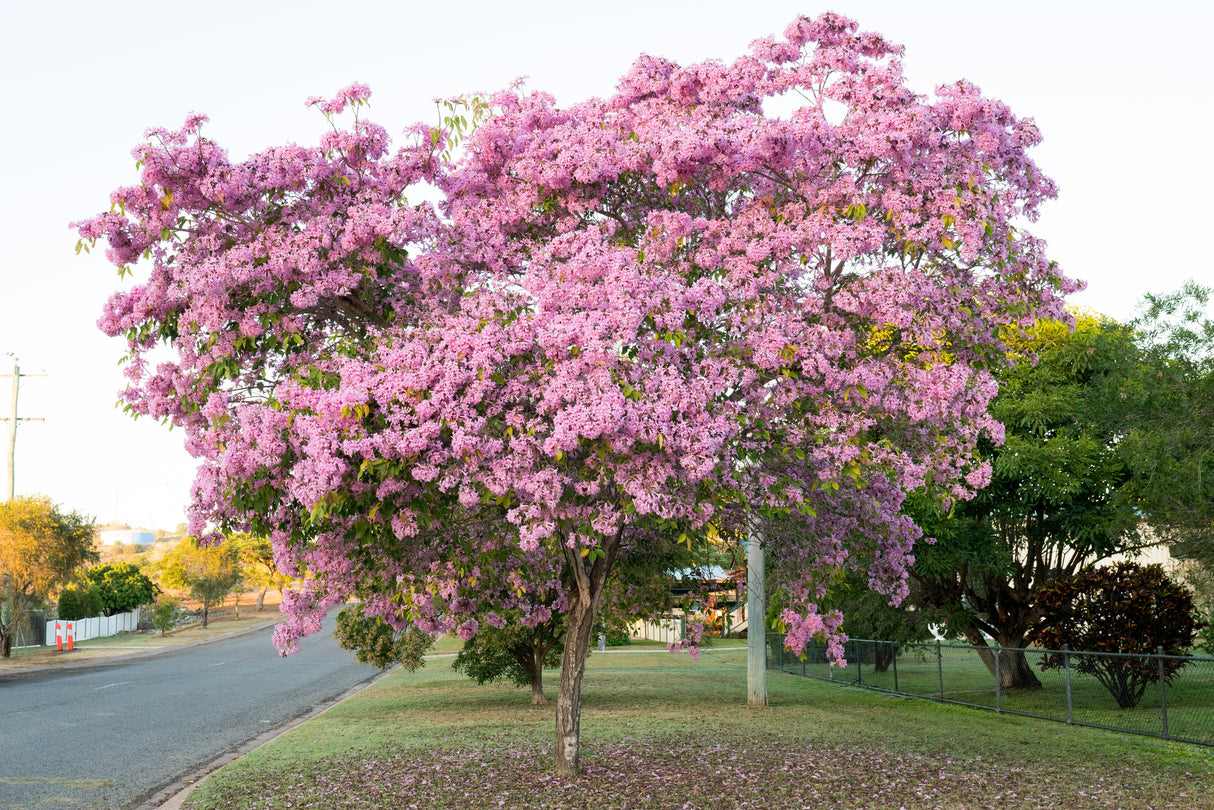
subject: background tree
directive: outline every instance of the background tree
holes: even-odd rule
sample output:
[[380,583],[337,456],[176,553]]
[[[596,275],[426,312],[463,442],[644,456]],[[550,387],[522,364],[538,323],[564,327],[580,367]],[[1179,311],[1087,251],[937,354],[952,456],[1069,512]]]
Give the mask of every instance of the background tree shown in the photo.
[[96,566],[88,570],[85,575],[86,580],[94,585],[99,598],[101,615],[109,616],[133,610],[141,606],[154,602],[161,589],[135,564],[121,562]]
[[[1025,648],[1029,631],[1039,623],[1045,609],[1036,596],[1054,579],[1070,577],[1091,563],[1119,552],[1130,552],[1155,541],[1143,534],[1134,497],[1139,457],[1128,445],[1109,409],[1127,407],[1108,394],[1137,372],[1137,350],[1131,329],[1095,315],[1079,315],[1073,328],[1058,321],[1040,321],[1016,348],[1016,364],[999,374],[1000,389],[990,413],[1006,427],[1003,446],[986,445],[993,467],[991,483],[972,500],[959,505],[952,516],[924,527],[936,536],[936,543],[920,545],[913,574],[920,584],[921,605],[935,609],[934,617],[978,648],[992,675],[997,671],[988,636],[1004,648]],[[998,670],[1003,689],[1041,687],[1024,654],[1015,649],[1002,649]]]
[[101,615],[101,599],[97,586],[90,582],[70,582],[63,587],[58,596],[57,605],[57,618],[70,621],[74,621]]
[[202,602],[204,628],[208,625],[210,606],[221,603],[241,582],[241,570],[235,549],[226,545],[205,545],[188,536],[165,555],[162,561],[161,583],[167,587],[189,591],[191,597]]
[[932,638],[925,612],[913,606],[918,602],[917,583],[912,583],[910,593],[902,604],[891,605],[888,598],[870,589],[863,577],[853,572],[845,572],[837,583],[831,586],[823,603],[824,608],[839,610],[844,616],[842,630],[851,639],[869,639],[891,643],[876,645],[873,651],[873,666],[876,672],[885,672],[904,645]]
[[75,512],[64,512],[46,497],[22,497],[0,503],[0,654],[9,658],[16,630],[27,621],[29,608],[34,600],[49,598],[52,592],[70,580],[81,567],[99,558],[94,543],[93,521]]
[[152,610],[152,618],[153,624],[162,636],[169,630],[176,626],[181,600],[180,598],[162,593],[156,601]]
[[[177,423],[202,461],[191,511],[192,531],[214,526],[269,536],[285,573],[301,577],[275,638],[284,651],[317,626],[325,608],[364,588],[363,610],[394,625],[475,632],[474,617],[488,610],[533,609],[556,575],[567,627],[556,713],[555,771],[576,774],[585,658],[614,565],[703,526],[721,511],[801,515],[807,529],[770,538],[770,551],[788,565],[787,640],[795,649],[820,636],[840,655],[839,616],[817,609],[826,584],[840,567],[867,567],[868,582],[897,600],[918,529],[901,508],[905,493],[928,486],[944,506],[985,483],[986,469],[971,453],[979,436],[999,430],[985,412],[995,388],[987,369],[1006,355],[998,325],[1060,315],[1058,296],[1073,288],[1024,226],[1056,189],[1027,156],[1038,129],[965,81],[943,86],[930,101],[904,86],[899,47],[835,14],[798,21],[732,63],[713,61],[686,67],[643,55],[611,97],[559,108],[552,97],[515,87],[489,98],[450,101],[444,129],[414,128],[417,141],[390,155],[386,131],[356,116],[369,91],[359,84],[316,106],[331,120],[353,106],[354,123],[325,135],[318,148],[282,146],[233,164],[192,115],[180,131],[156,130],[137,152],[141,182],[113,194],[111,211],[79,225],[83,248],[101,237],[124,275],[142,257],[151,262],[149,280],[111,299],[101,326],[128,339],[129,408]],[[409,187],[426,183],[442,192],[438,205],[406,203]],[[520,550],[524,568],[480,565],[509,545]],[[793,115],[764,115],[764,104],[788,97],[806,100]],[[147,355],[161,340],[173,344],[175,361],[149,364]]]
[[273,548],[268,538],[239,533],[227,536],[224,542],[232,545],[235,549],[241,565],[243,581],[260,588],[256,600],[256,610],[260,612],[264,607],[264,600],[268,590],[273,589],[282,597],[292,580],[278,568],[274,560]]
[[414,626],[403,629],[397,629],[380,617],[367,617],[357,605],[344,608],[338,613],[334,635],[341,647],[355,652],[355,659],[360,663],[370,663],[384,669],[399,663],[409,669],[416,669],[424,665],[424,656],[436,640],[433,635],[424,633]]
[[543,668],[559,667],[565,634],[564,615],[558,613],[532,627],[522,624],[518,616],[503,616],[504,625],[500,628],[489,625],[481,626],[475,636],[466,641],[452,664],[453,669],[462,672],[479,684],[507,680],[517,685],[531,687],[531,705],[544,705],[548,703],[543,691]]
[[1193,561],[1199,569],[1214,570],[1214,430],[1214,318],[1209,313],[1210,289],[1190,282],[1180,290],[1166,295],[1147,295],[1134,324],[1142,347],[1140,373],[1127,381],[1114,395],[1131,406],[1119,410],[1118,427],[1126,432],[1125,443],[1140,460],[1144,471],[1136,486],[1136,501],[1152,528],[1168,540],[1174,556]]
[[[1093,675],[1112,695],[1121,709],[1137,706],[1147,686],[1160,680],[1160,660],[1146,657],[1161,649],[1166,656],[1187,655],[1203,623],[1197,619],[1191,591],[1171,580],[1161,566],[1121,563],[1089,569],[1075,576],[1055,578],[1036,597],[1042,613],[1041,621],[1029,632],[1028,641],[1057,652],[1067,645],[1072,650],[1108,653],[1122,653],[1137,657],[1078,655],[1050,652],[1042,656],[1042,670],[1063,668],[1068,657],[1072,670]],[[1188,661],[1184,659],[1165,659],[1162,666],[1165,680],[1169,681]]]

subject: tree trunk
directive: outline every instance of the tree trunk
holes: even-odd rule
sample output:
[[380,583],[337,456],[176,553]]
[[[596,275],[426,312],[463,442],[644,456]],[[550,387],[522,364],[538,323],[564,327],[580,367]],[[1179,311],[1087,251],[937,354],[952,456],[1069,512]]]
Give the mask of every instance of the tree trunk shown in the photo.
[[12,640],[12,635],[8,633],[4,633],[0,638],[0,649],[2,649],[2,658],[11,658]]
[[531,704],[537,706],[548,705],[543,693],[543,664],[548,648],[545,644],[531,644],[532,650],[531,654],[533,665],[531,672]]
[[537,668],[531,679],[531,704],[537,706],[547,705],[548,702],[543,693],[543,680],[542,669]]
[[203,617],[202,626],[204,629],[207,627],[209,614],[209,600],[203,599]]
[[887,672],[890,665],[893,661],[898,651],[898,645],[890,643],[875,642],[874,647],[874,672],[879,673],[883,673]]
[[256,600],[256,611],[259,613],[263,611],[264,607],[264,599],[269,589],[269,586],[265,586],[259,593]]
[[572,778],[578,774],[579,765],[580,719],[581,695],[587,655],[598,609],[601,603],[607,577],[620,546],[621,536],[617,535],[604,539],[592,564],[570,547],[565,549],[569,575],[573,578],[565,635],[565,644],[556,705],[556,734],[554,756],[554,770],[557,777]]
[[581,695],[587,655],[591,636],[594,629],[594,604],[583,604],[581,599],[576,599],[568,614],[567,621],[566,640],[559,683],[556,710],[556,740],[554,769],[558,777],[571,778],[577,775],[579,766],[580,716]]
[[1041,690],[1043,685],[1036,675],[1027,659],[1025,652],[1020,649],[1000,649],[1000,685],[1002,690],[1016,689],[1031,690]]
[[[1023,649],[1008,649],[1008,647],[1022,648],[1025,642],[1023,638],[996,638],[1000,645],[998,656],[998,667],[999,685],[1001,690],[1041,690],[1043,686],[1031,668]],[[972,646],[976,648],[981,659],[993,676],[996,672],[995,653],[979,630],[971,626],[962,631]]]

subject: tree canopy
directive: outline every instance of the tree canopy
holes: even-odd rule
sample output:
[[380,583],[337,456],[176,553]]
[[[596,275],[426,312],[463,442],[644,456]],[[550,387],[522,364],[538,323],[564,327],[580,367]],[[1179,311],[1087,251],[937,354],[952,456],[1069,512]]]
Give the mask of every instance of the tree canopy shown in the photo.
[[93,520],[75,512],[64,512],[47,498],[22,496],[0,503],[0,653],[9,658],[16,629],[25,619],[34,600],[47,598],[59,587],[67,583],[81,567],[98,559],[99,555],[94,546]]
[[[961,632],[971,644],[988,651],[988,636],[1004,648],[1026,648],[1026,634],[1042,619],[1044,607],[1035,595],[1055,579],[1069,577],[1095,561],[1154,542],[1142,533],[1134,496],[1140,460],[1125,444],[1118,417],[1128,406],[1113,393],[1138,372],[1138,354],[1132,329],[1095,315],[1079,315],[1074,326],[1043,319],[1013,348],[1018,362],[999,373],[1000,392],[991,405],[991,415],[1006,426],[1003,445],[985,447],[994,468],[990,485],[944,520],[931,520],[936,543],[920,546],[914,570],[924,604],[939,609],[952,630]],[[1004,649],[999,670],[1003,688],[1036,688],[1040,685],[1022,653]],[[983,652],[985,662],[995,672],[993,653]]]
[[120,562],[93,567],[86,572],[86,580],[94,585],[98,593],[102,615],[108,616],[132,610],[138,607],[154,602],[161,589],[136,565],[131,563]]
[[1142,348],[1141,371],[1117,392],[1117,396],[1133,406],[1125,409],[1119,427],[1127,433],[1126,442],[1144,463],[1144,472],[1135,494],[1142,513],[1172,543],[1174,556],[1192,559],[1208,571],[1214,569],[1214,429],[1214,317],[1209,310],[1210,290],[1192,282],[1171,293],[1147,296],[1134,323]]
[[195,538],[185,537],[162,558],[161,582],[167,587],[184,590],[202,603],[204,628],[208,624],[210,607],[223,601],[242,581],[242,573],[236,548],[228,545],[200,544]]
[[[323,609],[362,589],[365,614],[402,626],[475,632],[471,616],[518,607],[528,617],[563,611],[568,624],[557,705],[556,772],[576,773],[581,683],[587,647],[611,568],[715,522],[737,526],[773,515],[800,515],[797,529],[768,535],[769,550],[793,571],[783,619],[791,646],[824,635],[841,654],[838,614],[821,615],[816,602],[840,567],[863,569],[870,585],[898,600],[919,528],[901,509],[905,492],[924,489],[943,506],[968,496],[987,481],[988,467],[971,452],[980,436],[1002,434],[985,409],[996,388],[988,368],[1006,356],[1003,335],[1060,312],[1059,296],[1073,289],[1026,227],[1056,188],[1027,155],[1039,130],[965,81],[943,85],[933,100],[914,94],[902,81],[901,48],[837,15],[799,20],[734,61],[683,65],[640,56],[612,96],[559,108],[551,96],[516,86],[488,97],[449,100],[444,127],[414,127],[409,144],[391,153],[386,131],[358,116],[370,90],[354,84],[332,100],[310,100],[334,125],[317,147],[277,146],[238,162],[203,134],[204,116],[191,116],[180,130],[155,129],[136,151],[141,183],[114,192],[111,211],[78,225],[84,248],[101,238],[124,276],[145,258],[150,275],[110,300],[100,326],[127,339],[128,408],[181,426],[201,463],[190,518],[195,533],[214,526],[268,535],[285,572],[310,576],[286,597],[276,641],[285,651],[318,626]],[[784,96],[804,99],[800,109],[780,117],[767,108]],[[409,203],[424,183],[441,192],[439,203]],[[176,357],[153,368],[149,354],[164,342]],[[558,593],[546,606],[528,594]]]

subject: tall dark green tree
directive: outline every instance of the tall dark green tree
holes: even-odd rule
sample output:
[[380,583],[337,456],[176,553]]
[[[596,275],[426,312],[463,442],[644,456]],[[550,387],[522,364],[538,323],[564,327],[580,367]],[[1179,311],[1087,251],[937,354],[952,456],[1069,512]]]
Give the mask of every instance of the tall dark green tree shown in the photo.
[[1004,444],[985,448],[992,465],[992,481],[975,499],[958,505],[953,515],[939,519],[923,508],[922,526],[937,542],[919,546],[913,575],[920,585],[920,603],[979,650],[992,675],[998,671],[1003,689],[1040,688],[1040,683],[1023,653],[1001,648],[1025,648],[1027,634],[1045,615],[1036,595],[1056,578],[1073,576],[1084,566],[1117,553],[1133,551],[1153,542],[1142,530],[1133,498],[1140,473],[1137,454],[1126,444],[1120,416],[1109,409],[1127,407],[1114,393],[1135,376],[1139,360],[1133,333],[1128,327],[1101,317],[1080,314],[1073,328],[1055,321],[1040,321],[1018,347],[1017,361],[999,376],[1000,390],[990,408],[1006,428]]
[[1143,351],[1139,374],[1125,382],[1116,395],[1130,406],[1121,409],[1124,443],[1140,460],[1143,474],[1137,482],[1135,496],[1139,508],[1156,530],[1170,542],[1174,556],[1192,561],[1202,572],[1214,571],[1214,318],[1210,313],[1211,290],[1191,282],[1171,294],[1147,296],[1134,324]]

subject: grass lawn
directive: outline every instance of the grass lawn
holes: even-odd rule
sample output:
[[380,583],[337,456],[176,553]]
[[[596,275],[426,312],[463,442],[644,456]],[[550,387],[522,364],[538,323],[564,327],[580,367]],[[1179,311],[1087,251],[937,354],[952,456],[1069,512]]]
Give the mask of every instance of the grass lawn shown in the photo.
[[[571,782],[550,776],[553,707],[530,707],[528,690],[504,686],[479,687],[449,669],[450,658],[438,658],[416,673],[396,671],[356,696],[221,770],[188,799],[187,808],[721,808],[864,807],[948,808],[1147,807],[1214,808],[1214,750],[854,690],[781,673],[769,673],[769,708],[746,708],[745,650],[707,650],[697,663],[682,654],[626,650],[590,656],[582,712],[582,777]],[[557,674],[550,672],[547,692],[552,698]]]

